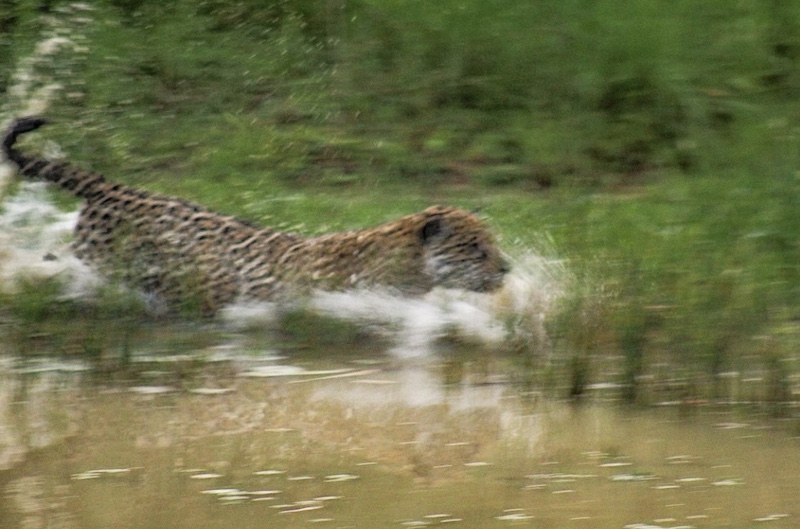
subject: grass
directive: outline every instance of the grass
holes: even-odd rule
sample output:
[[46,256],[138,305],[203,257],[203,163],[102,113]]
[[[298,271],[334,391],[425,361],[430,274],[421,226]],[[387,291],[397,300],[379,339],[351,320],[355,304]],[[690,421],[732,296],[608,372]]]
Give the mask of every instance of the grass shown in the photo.
[[[549,324],[558,358],[575,374],[570,392],[581,394],[606,356],[622,355],[626,400],[642,401],[639,380],[658,371],[665,380],[681,379],[708,396],[725,372],[746,370],[754,356],[782,397],[799,332],[800,140],[800,7],[780,2],[679,1],[657,6],[651,1],[533,3],[521,1],[328,1],[286,0],[265,4],[248,0],[162,3],[148,0],[98,2],[91,25],[71,24],[85,36],[86,52],[65,51],[58,71],[39,70],[67,87],[49,112],[56,124],[30,142],[54,139],[72,159],[134,185],[183,197],[260,222],[310,233],[368,225],[441,201],[483,210],[509,249],[533,247],[545,232],[576,277],[576,284]],[[11,38],[9,64],[30,54],[43,23],[31,2],[13,2],[17,21],[0,29]],[[10,94],[3,103],[6,114],[16,110]],[[657,369],[664,358],[675,368],[667,373]]]

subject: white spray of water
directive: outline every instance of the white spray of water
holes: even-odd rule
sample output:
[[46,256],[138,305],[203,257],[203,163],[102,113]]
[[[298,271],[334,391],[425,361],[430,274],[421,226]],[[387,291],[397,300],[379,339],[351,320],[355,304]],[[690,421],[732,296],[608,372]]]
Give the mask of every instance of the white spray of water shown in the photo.
[[35,183],[24,183],[19,192],[5,201],[0,216],[0,284],[4,290],[13,291],[21,278],[59,278],[65,287],[65,295],[69,297],[80,297],[96,290],[100,283],[99,278],[85,265],[72,255],[68,245],[78,212],[62,212],[46,199],[45,184]]
[[[316,292],[303,308],[319,314],[353,322],[389,335],[396,344],[390,351],[393,356],[406,362],[432,358],[436,340],[451,333],[484,343],[497,343],[520,333],[540,344],[546,344],[545,319],[564,291],[568,275],[562,261],[542,258],[529,252],[515,261],[502,289],[491,295],[452,290],[435,290],[423,297],[404,297],[381,291]],[[223,311],[221,319],[235,326],[246,326],[273,321],[281,309],[273,304],[232,305]]]

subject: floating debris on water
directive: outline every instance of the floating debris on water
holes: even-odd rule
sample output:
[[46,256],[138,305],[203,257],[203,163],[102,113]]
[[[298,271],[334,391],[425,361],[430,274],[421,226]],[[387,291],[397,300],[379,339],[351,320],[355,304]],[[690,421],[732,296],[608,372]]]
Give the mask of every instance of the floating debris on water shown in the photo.
[[771,514],[764,517],[756,518],[752,521],[759,522],[766,522],[775,521],[786,518],[790,517],[790,515],[786,513],[782,513],[778,514]]
[[[115,476],[122,476],[129,475],[135,468],[111,468],[107,469],[95,469],[71,475],[71,479],[76,480],[83,480],[98,479],[102,477]],[[136,469],[141,469],[141,467],[137,467]]]
[[726,430],[747,428],[751,425],[746,423],[728,422],[719,423],[715,424],[715,428]]
[[307,374],[306,370],[300,367],[283,365],[270,365],[268,366],[258,366],[242,372],[238,373],[238,376],[243,377],[253,377],[257,378],[264,377],[274,377],[297,376]]
[[324,477],[324,482],[328,483],[337,482],[341,482],[355,480],[360,479],[360,476],[356,475],[348,474],[336,474],[332,475]]
[[661,525],[655,525],[647,523],[634,523],[634,524],[625,525],[625,529],[694,529],[694,525],[673,525],[669,526]]
[[666,457],[668,464],[676,465],[685,464],[690,464],[694,461],[701,459],[701,458],[697,456],[685,455],[677,455],[673,456]]
[[201,395],[211,395],[209,396],[227,394],[235,391],[231,388],[197,388],[188,391],[191,393]]
[[219,499],[221,503],[228,504],[237,504],[242,503],[248,500],[248,497],[243,495],[231,495],[227,496],[220,496]]
[[491,463],[483,461],[473,461],[475,462],[470,462],[464,463],[464,466],[471,467],[480,467],[487,466],[491,465]]
[[358,379],[351,382],[356,384],[377,385],[391,385],[398,384],[397,380],[381,379]]
[[524,487],[523,486],[523,490],[541,490],[547,488],[547,484],[531,484]]
[[350,369],[343,369],[339,370],[331,370],[328,375],[323,372],[317,372],[322,374],[311,378],[306,378],[298,380],[294,380],[290,383],[310,382],[344,378],[370,375],[381,371],[378,369],[354,370]]
[[610,476],[610,481],[621,482],[632,482],[651,481],[657,479],[655,475],[649,474],[618,474]]
[[634,464],[630,462],[617,461],[619,462],[612,462],[600,464],[599,466],[603,468],[611,468],[622,467],[631,466]]
[[219,478],[224,476],[221,474],[211,472],[207,472],[205,473],[195,474],[190,476],[190,479],[203,480],[214,479]]
[[524,509],[520,508],[514,508],[510,509],[505,509],[501,515],[495,517],[495,519],[505,521],[519,521],[532,519],[534,515],[527,514]]
[[202,494],[219,495],[227,495],[239,493],[239,489],[231,488],[220,488],[218,489],[209,489],[201,491]]
[[88,371],[92,368],[86,363],[77,361],[68,362],[62,361],[42,360],[44,361],[34,361],[26,362],[27,366],[10,370],[14,373],[19,374],[40,374],[52,372],[69,373],[75,373]]
[[525,476],[526,478],[531,479],[560,480],[565,481],[567,480],[574,481],[581,479],[597,478],[599,476],[596,474],[585,474],[563,473],[546,473],[544,474],[533,474]]
[[447,513],[438,513],[426,515],[422,519],[416,520],[405,520],[399,523],[406,527],[425,527],[429,526],[461,522],[463,519]]
[[585,390],[610,390],[619,389],[624,387],[624,385],[618,383],[608,382],[600,382],[586,385]]
[[496,517],[497,520],[508,521],[516,521],[532,519],[534,517],[531,515],[520,513],[512,513],[510,514],[501,515]]
[[157,395],[174,392],[177,390],[173,387],[167,386],[135,386],[128,389],[132,392],[144,395]]
[[197,357],[189,354],[172,354],[152,355],[136,354],[131,359],[131,363],[145,363],[147,364],[152,363],[173,364],[186,363],[196,361]]
[[310,511],[322,509],[325,506],[321,503],[315,502],[311,504],[303,504],[306,502],[297,502],[295,505],[291,506],[287,509],[281,510],[278,512],[281,514],[290,514]]
[[242,503],[246,501],[267,501],[274,500],[276,495],[282,492],[278,490],[262,490],[248,491],[235,488],[218,488],[214,489],[207,489],[200,492],[203,494],[216,496],[221,503],[227,504]]
[[[525,476],[528,479],[537,481],[537,483],[532,483],[523,487],[523,490],[542,490],[554,485],[561,485],[578,481],[584,479],[596,478],[599,476],[595,474],[550,473],[538,473]],[[554,494],[564,494],[574,492],[574,489],[558,489],[551,492]]]
[[463,518],[456,517],[451,514],[443,513],[439,514],[432,514],[424,516],[424,518],[430,520],[435,521],[439,524],[455,523],[463,521]]
[[724,479],[722,480],[716,481],[712,483],[712,485],[717,486],[733,486],[745,484],[744,483],[742,479]]
[[286,473],[286,471],[274,469],[266,469],[268,470],[264,470],[256,471],[255,470],[254,475],[263,476],[268,476],[281,475]]
[[301,367],[285,365],[268,365],[254,367],[246,371],[238,373],[238,376],[243,377],[265,378],[278,377],[309,376],[320,376],[339,375],[355,371],[349,368],[324,370],[307,370]]

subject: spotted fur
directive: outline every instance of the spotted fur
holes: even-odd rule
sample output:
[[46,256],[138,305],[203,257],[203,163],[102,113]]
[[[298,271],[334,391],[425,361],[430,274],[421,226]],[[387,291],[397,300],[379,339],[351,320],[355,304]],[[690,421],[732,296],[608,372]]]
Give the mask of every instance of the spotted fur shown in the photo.
[[212,314],[224,305],[241,300],[276,300],[300,291],[314,289],[335,290],[379,286],[410,294],[422,294],[437,286],[483,292],[499,289],[509,268],[484,224],[473,214],[457,208],[435,206],[372,228],[307,237],[257,226],[232,216],[220,214],[195,204],[106,181],[102,175],[78,169],[65,162],[55,162],[21,153],[14,146],[19,135],[39,128],[46,122],[39,118],[17,119],[3,138],[3,150],[24,176],[52,182],[83,200],[73,244],[75,255],[105,274],[116,277],[175,306],[193,299],[205,314]]

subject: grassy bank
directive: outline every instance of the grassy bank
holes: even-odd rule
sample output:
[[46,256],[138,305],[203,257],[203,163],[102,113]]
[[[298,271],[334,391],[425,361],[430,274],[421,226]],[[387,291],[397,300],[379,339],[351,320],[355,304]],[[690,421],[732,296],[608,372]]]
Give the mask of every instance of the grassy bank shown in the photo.
[[[63,49],[56,64],[36,66],[44,79],[64,85],[48,113],[57,123],[31,142],[54,139],[71,158],[128,183],[187,198],[261,222],[313,233],[372,224],[438,201],[479,208],[490,218],[510,253],[521,253],[548,236],[576,279],[568,296],[549,324],[560,363],[576,374],[571,392],[581,394],[604,358],[621,355],[627,399],[639,401],[638,382],[653,375],[685,396],[721,394],[726,374],[760,364],[768,381],[765,398],[787,398],[784,389],[795,367],[799,312],[800,162],[797,96],[800,92],[800,7],[780,2],[681,1],[656,6],[650,1],[533,3],[521,1],[362,2],[286,0],[263,4],[259,2],[110,0],[83,12],[57,1],[45,17],[31,1],[4,2],[3,33],[7,67],[28,57],[53,16],[81,37],[81,46]],[[2,108],[9,115],[20,107],[7,74]]]

